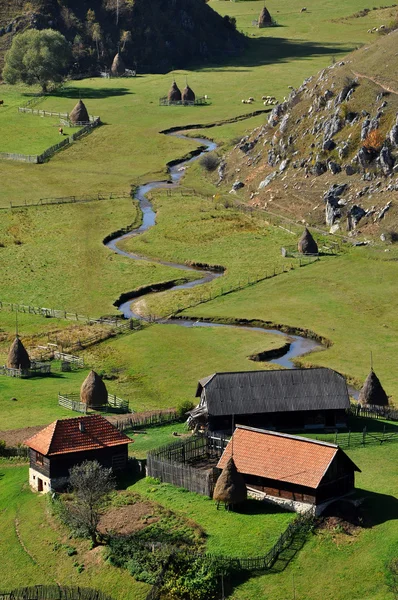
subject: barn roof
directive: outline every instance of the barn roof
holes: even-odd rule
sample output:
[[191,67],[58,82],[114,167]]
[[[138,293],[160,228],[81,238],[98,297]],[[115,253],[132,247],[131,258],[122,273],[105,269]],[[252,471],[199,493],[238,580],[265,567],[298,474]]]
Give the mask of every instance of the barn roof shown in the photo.
[[361,471],[337,445],[292,435],[238,425],[217,466],[223,469],[232,455],[232,447],[234,461],[239,472],[275,480],[287,482],[312,488],[317,488],[335,457],[340,452],[354,471]]
[[306,410],[347,409],[350,405],[346,383],[344,377],[331,369],[323,368],[259,371],[216,373],[199,381],[196,396],[200,397],[204,389],[208,414],[216,416],[220,415],[283,412]]
[[32,437],[25,441],[25,445],[46,456],[50,456],[78,452],[101,449],[109,447],[127,444],[133,441],[122,433],[101,415],[86,416],[57,420],[49,425]]

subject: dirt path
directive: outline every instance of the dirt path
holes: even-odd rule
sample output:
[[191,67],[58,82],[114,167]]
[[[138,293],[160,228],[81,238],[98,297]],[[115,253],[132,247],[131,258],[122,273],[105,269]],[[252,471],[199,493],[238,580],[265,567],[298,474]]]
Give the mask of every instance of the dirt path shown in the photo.
[[0,430],[0,440],[4,440],[7,446],[16,446],[23,443],[27,439],[34,435],[41,430],[45,426],[33,426],[20,429],[8,430]]
[[384,85],[381,83],[375,78],[359,73],[352,71],[352,72],[355,76],[359,78],[363,78],[373,82],[375,84],[383,89],[388,92],[393,94],[398,95],[398,91],[397,91],[393,89],[388,86]]

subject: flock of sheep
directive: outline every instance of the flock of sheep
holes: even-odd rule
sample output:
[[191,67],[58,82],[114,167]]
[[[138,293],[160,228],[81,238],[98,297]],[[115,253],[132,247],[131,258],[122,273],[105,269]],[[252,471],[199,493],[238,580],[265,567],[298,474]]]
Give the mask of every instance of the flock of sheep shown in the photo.
[[[264,105],[266,106],[275,105],[277,104],[277,99],[273,96],[262,96],[262,100]],[[251,104],[256,101],[255,100],[252,96],[246,100],[242,98],[242,103],[245,104]]]

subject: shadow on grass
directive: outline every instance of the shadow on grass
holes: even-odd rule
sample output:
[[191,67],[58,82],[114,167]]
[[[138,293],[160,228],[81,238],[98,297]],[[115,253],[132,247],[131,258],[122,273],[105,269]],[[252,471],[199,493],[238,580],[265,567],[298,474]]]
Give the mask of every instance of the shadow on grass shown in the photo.
[[367,432],[381,432],[386,431],[386,433],[391,432],[398,432],[398,424],[393,423],[368,417],[361,416],[357,417],[357,416],[350,415],[348,421],[348,428],[353,432],[357,432],[362,433],[365,427],[366,427]]
[[363,525],[366,529],[390,521],[398,520],[398,499],[391,495],[368,491],[368,490],[357,489],[355,494],[360,497],[364,497],[364,501],[361,507],[364,517],[364,521]]
[[77,87],[69,86],[54,92],[52,96],[75,99],[101,99],[134,94],[129,89],[124,87],[105,88]]
[[238,66],[247,67],[252,67],[270,64],[274,64],[286,62],[292,59],[303,59],[315,56],[335,55],[341,53],[347,53],[352,49],[351,45],[332,43],[325,43],[300,40],[291,40],[280,37],[263,37],[259,38],[248,38],[245,52],[240,56],[235,56],[224,63],[213,64],[200,70],[206,72],[214,69],[226,71],[241,71]]
[[[271,515],[278,514],[285,514],[289,512],[273,503],[263,502],[253,499],[249,499],[241,505],[234,507],[233,512],[240,514],[252,515],[263,514],[267,514]],[[224,506],[220,504],[219,510],[224,510]]]

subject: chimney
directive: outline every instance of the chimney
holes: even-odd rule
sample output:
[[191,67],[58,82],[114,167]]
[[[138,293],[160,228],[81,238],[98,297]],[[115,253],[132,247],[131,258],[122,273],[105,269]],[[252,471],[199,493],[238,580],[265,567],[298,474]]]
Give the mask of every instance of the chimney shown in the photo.
[[85,425],[83,421],[80,421],[79,424],[79,428],[80,432],[84,433],[86,432]]

